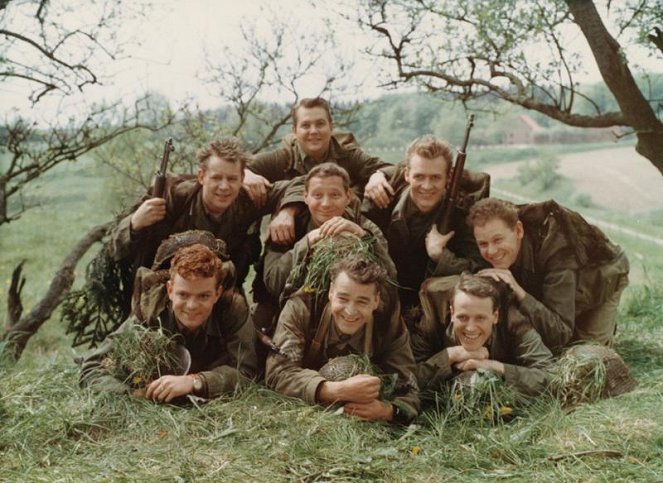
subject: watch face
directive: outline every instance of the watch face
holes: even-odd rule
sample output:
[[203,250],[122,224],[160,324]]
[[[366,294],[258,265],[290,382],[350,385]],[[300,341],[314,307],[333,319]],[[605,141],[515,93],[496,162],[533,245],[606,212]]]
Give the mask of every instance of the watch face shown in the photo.
[[195,391],[200,391],[202,388],[202,382],[198,377],[194,377],[193,380],[193,387]]

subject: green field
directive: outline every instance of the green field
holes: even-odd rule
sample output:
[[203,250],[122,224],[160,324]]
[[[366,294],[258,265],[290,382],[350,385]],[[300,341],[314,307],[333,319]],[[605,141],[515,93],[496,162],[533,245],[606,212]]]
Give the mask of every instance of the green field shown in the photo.
[[[145,401],[81,391],[77,385],[78,370],[73,358],[86,350],[72,347],[57,314],[32,338],[21,360],[14,366],[0,367],[0,481],[483,481],[489,479],[515,481],[663,481],[663,249],[621,234],[613,237],[628,252],[635,274],[622,302],[616,346],[640,384],[632,393],[567,410],[546,397],[531,407],[520,410],[511,422],[495,426],[457,421],[429,408],[412,426],[404,428],[357,421],[274,394],[256,384],[235,398],[219,399],[201,407],[159,406]],[[28,311],[43,293],[62,258],[84,231],[111,218],[122,203],[106,191],[105,174],[98,173],[91,159],[58,167],[25,196],[27,201],[37,204],[18,220],[0,228],[0,301],[5,308],[11,270],[19,260],[26,258],[24,303]],[[659,214],[653,213],[648,233],[663,237]],[[616,214],[607,221],[636,229],[636,221]],[[84,272],[84,262],[77,269],[78,283]]]

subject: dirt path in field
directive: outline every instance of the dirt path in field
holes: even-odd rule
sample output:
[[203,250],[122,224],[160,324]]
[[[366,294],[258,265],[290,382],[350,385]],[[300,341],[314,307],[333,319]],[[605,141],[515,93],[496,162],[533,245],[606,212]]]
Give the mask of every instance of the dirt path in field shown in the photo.
[[[594,202],[611,210],[631,214],[659,209],[663,210],[663,177],[649,161],[635,152],[634,147],[618,147],[560,156],[560,172],[571,180],[578,192],[589,194]],[[524,162],[512,162],[493,166],[485,170],[490,173],[494,180],[516,177],[518,168]]]

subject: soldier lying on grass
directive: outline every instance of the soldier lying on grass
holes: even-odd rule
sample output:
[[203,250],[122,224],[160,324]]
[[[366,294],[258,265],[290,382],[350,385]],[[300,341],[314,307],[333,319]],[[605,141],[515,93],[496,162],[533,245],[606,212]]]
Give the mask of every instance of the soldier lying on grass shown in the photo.
[[451,378],[464,372],[487,368],[503,378],[506,384],[522,395],[531,396],[543,393],[549,385],[553,357],[550,351],[543,343],[538,333],[531,327],[517,310],[510,310],[500,302],[500,292],[495,282],[488,278],[465,273],[460,276],[454,276],[429,279],[422,286],[421,299],[424,316],[412,336],[413,350],[417,364],[417,374],[421,388],[436,391]]
[[[256,368],[253,329],[248,318],[247,303],[243,296],[234,290],[234,268],[231,261],[224,262],[209,248],[200,243],[180,248],[174,255],[169,272],[163,273],[142,269],[139,273],[141,292],[139,298],[134,304],[134,314],[93,353],[85,358],[82,365],[80,384],[102,391],[127,392],[159,402],[170,402],[179,397],[192,394],[206,399],[233,392],[239,383],[254,376]],[[179,346],[184,346],[190,355],[190,373],[183,375],[171,374],[169,370],[182,370],[168,363],[169,356]],[[142,360],[154,345],[153,340],[165,334],[173,344],[162,344],[160,351],[147,361]],[[133,354],[127,352],[127,334],[143,333]],[[139,371],[138,365],[147,366],[147,370]]]
[[[331,269],[331,284],[328,294],[320,300],[312,293],[298,292],[289,299],[279,317],[274,340],[286,355],[270,354],[267,359],[266,382],[268,386],[285,395],[301,398],[311,404],[318,403],[326,405],[337,403],[342,404],[344,413],[368,420],[407,422],[416,417],[419,404],[418,391],[414,374],[415,367],[409,341],[409,335],[401,319],[398,302],[384,290],[387,275],[383,268],[359,255],[353,255],[335,263]],[[358,374],[339,381],[329,381],[318,370],[332,358],[348,354],[368,354],[372,363],[384,374],[396,374],[405,389],[388,403],[379,399],[381,382],[379,377],[366,374]]]

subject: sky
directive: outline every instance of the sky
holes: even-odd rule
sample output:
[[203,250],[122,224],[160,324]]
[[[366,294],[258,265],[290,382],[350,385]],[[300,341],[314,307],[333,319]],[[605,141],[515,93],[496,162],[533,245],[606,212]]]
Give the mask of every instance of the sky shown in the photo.
[[[241,26],[254,22],[265,33],[274,18],[280,17],[292,22],[303,32],[310,34],[323,30],[321,15],[324,11],[303,0],[283,0],[275,3],[265,0],[236,1],[220,0],[152,0],[147,17],[127,19],[117,30],[117,38],[132,40],[125,46],[126,57],[110,62],[106,57],[104,68],[106,75],[102,85],[86,87],[84,99],[79,96],[74,99],[40,102],[38,111],[45,116],[60,112],[78,102],[86,104],[116,98],[132,99],[147,91],[157,91],[176,103],[193,98],[205,107],[215,107],[222,102],[202,78],[209,72],[207,63],[221,60],[223,46],[239,46],[242,42]],[[0,105],[7,107],[13,106],[25,114],[33,110],[27,98],[25,85],[0,85]],[[297,83],[297,89],[303,97],[318,95],[324,82],[322,75],[312,71],[306,78]],[[370,78],[372,61],[358,59],[358,77],[363,78],[362,94],[370,95],[376,91],[375,80]],[[345,56],[358,56],[357,41],[343,25],[337,24],[337,33],[341,34],[345,42],[339,47]],[[84,14],[77,10],[69,13],[84,19]],[[318,46],[310,45],[313,50]]]
[[[147,91],[160,92],[176,103],[193,98],[203,107],[217,107],[222,101],[200,77],[209,73],[207,65],[210,61],[217,62],[223,55],[223,46],[238,47],[242,42],[240,26],[256,22],[259,32],[268,30],[271,22],[278,17],[285,19],[305,33],[297,47],[314,52],[322,47],[311,40],[317,31],[323,31],[322,18],[331,11],[325,3],[300,0],[281,0],[277,2],[265,0],[232,1],[228,0],[152,0],[146,16],[125,20],[116,32],[119,39],[131,39],[125,48],[128,58],[112,62],[102,58],[107,75],[102,85],[86,89],[83,95],[73,97],[65,101],[57,100],[40,103],[35,110],[27,100],[24,86],[0,85],[0,106],[7,108],[14,107],[22,113],[48,117],[73,111],[77,103],[85,105],[105,99],[132,99]],[[356,83],[349,95],[373,98],[380,93],[377,61],[361,55],[360,50],[370,45],[370,38],[360,35],[351,24],[337,20],[334,24],[342,56],[353,58],[356,64],[350,76]],[[72,0],[52,0],[52,4],[65,9],[61,22],[80,22],[93,13],[92,0],[89,11],[75,7],[79,2]],[[297,83],[300,96],[319,95],[323,82],[321,73],[313,72]],[[600,77],[581,34],[577,33],[577,52],[589,58],[587,73],[576,78],[583,82],[598,81]],[[278,101],[279,93],[272,93],[273,100]],[[150,0],[133,0],[138,5]],[[12,4],[21,4],[21,0],[15,0]]]

